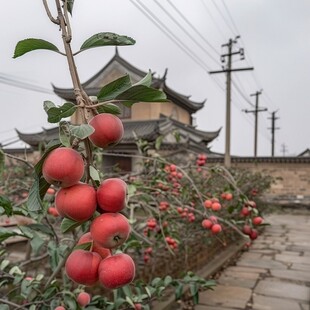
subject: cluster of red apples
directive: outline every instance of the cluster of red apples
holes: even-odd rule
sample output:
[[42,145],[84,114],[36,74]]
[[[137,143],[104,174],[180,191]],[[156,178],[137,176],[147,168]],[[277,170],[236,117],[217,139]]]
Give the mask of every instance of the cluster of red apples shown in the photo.
[[[72,148],[60,147],[50,152],[43,163],[42,172],[43,176],[48,183],[53,184],[60,188],[57,192],[55,198],[55,207],[60,216],[70,219],[79,223],[83,223],[90,220],[90,230],[79,238],[78,244],[89,243],[91,250],[77,249],[72,251],[66,261],[65,268],[67,276],[76,283],[88,286],[95,285],[99,281],[105,288],[112,289],[128,284],[135,278],[135,265],[133,259],[128,255],[124,253],[112,254],[114,250],[123,244],[128,238],[131,230],[130,225],[126,217],[120,213],[126,205],[127,193],[127,185],[121,178],[111,178],[103,180],[98,188],[86,183],[81,182],[85,170],[84,160],[80,153]],[[89,136],[89,140],[97,147],[104,148],[121,140],[124,130],[121,120],[112,114],[103,113],[95,116],[88,123],[94,128],[94,132]]]

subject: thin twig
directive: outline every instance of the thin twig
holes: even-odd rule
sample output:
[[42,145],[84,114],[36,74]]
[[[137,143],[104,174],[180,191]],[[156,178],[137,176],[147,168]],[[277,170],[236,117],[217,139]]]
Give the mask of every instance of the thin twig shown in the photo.
[[6,156],[13,159],[24,163],[29,167],[32,169],[34,169],[34,166],[29,162],[28,161],[17,156],[12,155],[7,153],[4,153],[5,155]]
[[70,22],[68,14],[67,4],[67,0],[65,0],[63,9],[64,13],[65,19],[67,30],[66,42],[69,43],[71,42],[72,37],[72,33],[71,29]]
[[27,309],[26,307],[22,306],[19,305],[9,301],[1,298],[0,301],[0,303],[6,304],[11,306],[15,308],[13,309]]
[[21,267],[21,268],[25,266],[34,262],[36,262],[42,260],[48,256],[50,254],[46,253],[40,256],[34,257],[28,260],[21,263],[20,263],[19,267]]
[[54,18],[51,13],[48,6],[47,1],[48,0],[43,0],[43,4],[47,14],[50,20],[55,24],[59,25],[59,20]]

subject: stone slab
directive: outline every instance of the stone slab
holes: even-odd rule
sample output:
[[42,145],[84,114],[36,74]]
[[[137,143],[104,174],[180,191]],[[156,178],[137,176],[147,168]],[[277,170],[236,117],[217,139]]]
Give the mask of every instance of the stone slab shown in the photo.
[[221,276],[217,282],[222,285],[231,286],[237,286],[241,287],[248,288],[252,289],[256,285],[257,279],[242,278],[226,276],[225,275],[221,275]]
[[216,306],[232,308],[239,308],[244,309],[251,297],[252,292],[251,289],[239,287],[219,285],[215,287],[214,291],[209,290],[201,293],[199,305]]
[[246,272],[242,271],[226,270],[225,272],[224,270],[223,276],[236,278],[243,279],[251,279],[258,280],[256,279],[260,276],[259,275],[258,273]]
[[296,301],[286,300],[282,298],[269,297],[258,295],[254,295],[253,300],[253,310],[299,310],[301,309],[298,302]]
[[283,270],[287,269],[287,267],[283,262],[279,262],[271,260],[254,260],[256,261],[250,260],[243,260],[241,256],[241,260],[237,262],[237,266],[255,267],[267,269],[278,269]]
[[235,266],[231,266],[226,269],[228,271],[241,272],[256,273],[260,274],[262,273],[266,273],[268,271],[267,269],[251,267]]
[[305,271],[287,270],[277,270],[275,269],[270,271],[272,276],[277,278],[284,279],[299,281],[308,282],[310,283],[310,272]]
[[306,264],[293,263],[291,267],[290,268],[290,269],[295,270],[297,270],[310,271],[310,265]]
[[310,261],[309,257],[300,256],[286,255],[280,254],[276,254],[275,256],[275,260],[278,261],[290,263],[295,263],[308,264],[309,266],[309,271],[310,269]]
[[195,306],[195,308],[193,309],[198,310],[236,310],[236,308],[231,308],[215,307],[203,305],[198,304],[200,305]]
[[310,301],[310,292],[309,288],[305,286],[287,282],[269,279],[260,281],[255,288],[254,292],[257,294],[269,296],[274,297],[288,298],[293,299],[305,301]]

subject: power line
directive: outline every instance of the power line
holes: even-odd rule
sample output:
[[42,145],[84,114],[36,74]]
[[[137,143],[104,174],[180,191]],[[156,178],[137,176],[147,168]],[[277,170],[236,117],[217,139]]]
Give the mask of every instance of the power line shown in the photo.
[[201,0],[201,2],[203,6],[205,9],[205,10],[211,19],[218,30],[220,34],[221,35],[223,40],[226,40],[226,34],[225,36],[218,24],[216,19],[214,17],[211,12],[207,6],[204,2],[205,1]]
[[[205,71],[209,71],[208,65],[204,63],[204,61],[185,45],[183,45],[181,40],[170,30],[166,27],[166,25],[162,22],[144,5],[138,0],[136,1],[140,4],[139,5],[132,0],[130,0],[132,4],[158,28],[171,40],[182,50],[200,67]],[[218,87],[224,92],[224,88],[219,81],[215,78],[214,79],[214,80]]]
[[235,36],[239,33],[237,32],[235,32],[229,24],[226,19],[224,15],[217,5],[215,1],[213,0],[211,0],[216,9],[217,10],[224,21],[226,25],[230,30],[231,31],[233,36]]
[[[191,22],[189,22],[189,21],[184,15],[171,1],[172,0],[167,0],[168,2],[174,9],[182,18],[191,28],[213,51],[218,55],[220,55],[215,47],[199,32],[196,27],[195,28]],[[214,61],[218,62],[217,60]]]
[[169,28],[167,28],[165,24],[150,10],[142,3],[141,4],[140,0],[135,0],[138,2],[136,3],[132,0],[130,0],[133,5],[137,8],[153,23],[171,40],[191,58],[192,60],[206,71],[210,70],[209,69],[208,66],[204,61],[185,45],[183,45],[181,40],[174,34],[173,34]]
[[8,85],[15,87],[24,89],[37,92],[52,94],[54,94],[55,93],[51,90],[32,84],[20,81],[17,80],[12,78],[7,77],[2,74],[0,74],[0,83]]
[[236,33],[240,33],[240,32],[237,27],[227,7],[224,1],[225,0],[222,0],[222,3],[230,20],[232,25],[233,25],[235,32]]

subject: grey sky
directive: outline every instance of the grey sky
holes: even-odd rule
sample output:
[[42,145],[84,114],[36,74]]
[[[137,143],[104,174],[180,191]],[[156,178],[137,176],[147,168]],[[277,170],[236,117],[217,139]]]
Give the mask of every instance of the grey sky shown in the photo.
[[[310,147],[310,110],[308,90],[310,83],[310,17],[310,2],[306,0],[224,0],[164,0],[143,0],[144,4],[172,31],[174,37],[179,38],[204,64],[199,65],[162,32],[136,7],[141,0],[90,0],[76,2],[72,21],[73,35],[73,49],[77,50],[84,41],[93,34],[103,31],[115,32],[133,37],[138,42],[133,46],[119,48],[120,55],[135,66],[144,71],[150,69],[161,76],[168,67],[167,85],[182,94],[189,95],[196,101],[207,99],[205,107],[196,114],[198,128],[209,132],[223,127],[220,137],[212,143],[212,151],[224,152],[225,128],[225,77],[222,73],[216,77],[208,75],[207,70],[221,70],[220,54],[227,51],[220,46],[238,34],[242,36],[237,47],[245,48],[245,60],[241,61],[235,55],[233,64],[234,68],[254,66],[254,71],[234,73],[233,78],[238,90],[233,86],[231,151],[236,155],[253,155],[254,133],[254,114],[245,114],[241,109],[252,109],[249,102],[254,103],[254,98],[249,95],[263,88],[259,106],[266,107],[270,110],[259,114],[258,155],[271,155],[270,118],[270,112],[277,110],[279,119],[276,124],[281,129],[276,131],[276,155],[281,155],[281,144],[285,143],[289,155],[296,155]],[[65,58],[55,53],[44,51],[35,51],[16,59],[12,59],[15,45],[18,41],[30,37],[45,39],[62,48],[60,33],[55,25],[50,22],[46,15],[41,1],[2,1],[2,17],[0,23],[0,82],[5,78],[11,78],[37,85],[51,90],[51,82],[59,87],[72,87]],[[43,106],[43,100],[51,100],[58,104],[62,103],[60,99],[53,95],[25,90],[0,83],[0,142],[7,143],[16,135],[14,128],[27,132],[40,131],[42,127],[52,127],[47,122]],[[110,60],[114,53],[114,47],[107,47],[90,50],[78,55],[76,61],[82,83],[97,72]],[[199,45],[189,38],[160,7],[160,5],[181,24]],[[176,6],[192,27],[187,24],[170,3]],[[193,31],[193,27],[198,30],[200,35]]]

